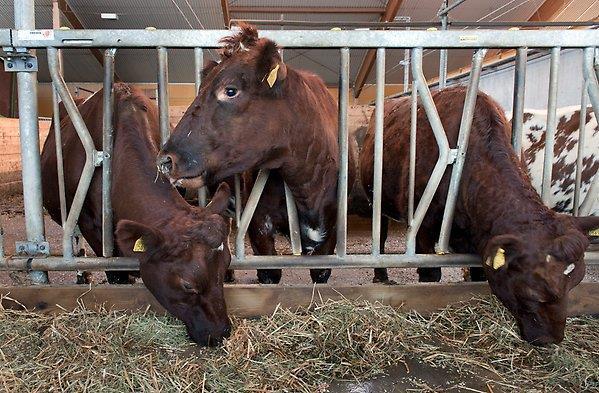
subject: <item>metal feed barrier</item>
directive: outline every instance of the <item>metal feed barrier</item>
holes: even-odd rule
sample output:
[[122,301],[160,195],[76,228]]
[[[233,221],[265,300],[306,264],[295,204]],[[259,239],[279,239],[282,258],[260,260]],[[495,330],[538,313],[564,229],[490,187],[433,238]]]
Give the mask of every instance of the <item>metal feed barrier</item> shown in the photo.
[[[513,143],[518,153],[521,139],[527,50],[531,48],[551,49],[547,133],[542,199],[548,201],[553,160],[553,143],[556,127],[557,70],[561,48],[583,48],[585,89],[582,100],[584,109],[587,92],[595,111],[599,113],[598,57],[594,49],[599,41],[599,30],[507,31],[503,30],[448,31],[261,31],[260,36],[271,38],[285,48],[332,48],[340,50],[339,89],[339,142],[341,157],[338,186],[337,245],[335,255],[302,256],[297,213],[290,191],[286,187],[293,255],[271,256],[244,256],[244,238],[268,176],[267,170],[261,170],[242,213],[239,202],[236,209],[238,232],[235,242],[236,255],[231,264],[232,269],[281,268],[434,267],[478,266],[481,260],[477,255],[450,254],[448,244],[474,111],[482,65],[487,48],[516,48],[514,109]],[[158,55],[158,96],[162,142],[168,138],[168,48],[193,48],[195,68],[195,88],[199,89],[204,48],[217,48],[219,39],[232,33],[225,30],[34,30],[32,6],[17,9],[16,30],[0,30],[0,42],[7,55],[7,70],[18,70],[19,111],[23,160],[23,181],[27,242],[18,242],[18,255],[13,257],[0,256],[0,270],[25,270],[37,272],[32,279],[43,281],[43,270],[133,270],[138,268],[137,258],[113,257],[113,221],[110,196],[111,180],[113,79],[115,57],[119,48],[154,48]],[[380,254],[383,131],[383,112],[386,48],[409,50],[413,78],[412,89],[407,248],[404,254]],[[64,194],[64,178],[59,178],[63,229],[63,256],[51,257],[44,238],[39,143],[36,100],[35,49],[47,49],[49,67],[55,91],[54,101],[55,120],[58,115],[58,96],[62,101],[86,150],[86,161],[73,202],[67,212]],[[372,249],[369,255],[347,255],[348,134],[349,70],[350,49],[376,48],[376,93]],[[472,65],[456,149],[451,149],[422,70],[423,49],[474,49]],[[104,86],[103,151],[97,151],[60,72],[60,48],[104,48]],[[103,181],[103,257],[75,257],[73,250],[73,234],[95,168],[101,165]],[[417,95],[421,99],[439,148],[439,157],[423,194],[416,206],[414,198],[416,144],[416,111]],[[416,236],[445,171],[452,164],[450,184],[436,254],[416,254]],[[591,209],[589,196],[579,207],[581,156],[579,152],[576,181],[576,213],[583,215]],[[587,263],[599,264],[599,252],[586,252]],[[61,157],[60,130],[56,127],[57,155]],[[588,196],[597,191],[599,181],[596,176]],[[236,199],[240,201],[240,180],[236,177]],[[205,191],[200,190],[200,203],[205,204]],[[581,141],[585,125],[581,122]],[[58,159],[60,175],[63,161]]]

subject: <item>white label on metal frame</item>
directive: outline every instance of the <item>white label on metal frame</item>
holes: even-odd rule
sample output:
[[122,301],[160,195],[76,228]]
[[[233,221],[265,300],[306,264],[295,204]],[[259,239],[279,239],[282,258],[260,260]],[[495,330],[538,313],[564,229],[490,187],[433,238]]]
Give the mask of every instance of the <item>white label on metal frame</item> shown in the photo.
[[48,29],[42,30],[18,30],[17,36],[18,40],[54,40],[54,30]]
[[459,37],[459,41],[462,42],[474,42],[478,41],[478,35],[463,35]]

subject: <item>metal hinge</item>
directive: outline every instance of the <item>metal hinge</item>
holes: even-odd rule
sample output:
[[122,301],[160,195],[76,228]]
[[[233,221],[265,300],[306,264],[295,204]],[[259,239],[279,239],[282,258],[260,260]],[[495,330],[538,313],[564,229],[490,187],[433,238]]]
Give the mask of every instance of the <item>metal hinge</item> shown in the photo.
[[456,160],[458,155],[458,149],[450,149],[450,151],[448,159],[448,165],[451,164],[455,163]]
[[33,55],[24,48],[2,47],[3,51],[5,52],[5,56],[3,56],[4,64],[4,70],[7,72],[38,72],[38,62],[37,57]]
[[104,160],[109,158],[109,154],[102,151],[95,151],[94,160],[94,166],[97,167],[101,166]]

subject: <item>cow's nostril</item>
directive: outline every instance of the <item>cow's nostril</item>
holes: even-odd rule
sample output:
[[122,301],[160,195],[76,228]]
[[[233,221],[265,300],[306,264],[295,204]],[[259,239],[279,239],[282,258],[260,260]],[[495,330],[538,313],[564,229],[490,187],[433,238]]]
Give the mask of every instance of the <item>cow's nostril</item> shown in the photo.
[[168,175],[171,171],[173,168],[173,162],[172,157],[168,154],[162,154],[158,156],[157,161],[157,165],[159,169],[163,174]]

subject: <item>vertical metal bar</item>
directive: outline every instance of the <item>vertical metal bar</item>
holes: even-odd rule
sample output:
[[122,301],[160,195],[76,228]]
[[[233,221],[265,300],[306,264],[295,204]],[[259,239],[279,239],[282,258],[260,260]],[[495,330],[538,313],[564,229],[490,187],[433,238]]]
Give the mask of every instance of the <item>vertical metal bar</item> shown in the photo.
[[[597,59],[595,57],[595,48],[584,48],[583,67],[583,72],[585,80],[588,82],[587,90],[596,118],[599,111],[599,70],[594,67],[594,60],[597,67]],[[596,174],[593,179],[586,196],[579,209],[579,214],[582,216],[589,215],[595,201],[599,192],[599,175]]]
[[[24,201],[26,230],[27,240],[31,242],[43,242],[45,237],[43,213],[41,168],[37,96],[37,72],[17,72],[19,126],[22,169],[23,197]],[[34,0],[15,0],[14,6],[15,29],[35,30],[35,19]],[[48,277],[46,272],[34,271],[29,274],[31,280],[35,283],[48,283]]]
[[240,225],[242,210],[241,183],[240,174],[235,174],[234,177],[235,199],[235,213],[236,225],[238,229]]
[[410,162],[409,171],[409,183],[408,206],[408,223],[412,222],[414,214],[415,175],[416,153],[417,129],[418,93],[416,83],[412,82],[411,103],[411,112],[410,135],[410,145],[409,158]]
[[550,203],[551,193],[552,171],[556,128],[557,124],[556,113],[558,86],[558,77],[560,54],[560,47],[555,47],[551,49],[550,68],[549,95],[547,113],[547,123],[545,145],[542,190],[541,195],[543,203],[547,205]]
[[440,232],[439,241],[435,251],[438,254],[445,254],[449,252],[449,241],[457,199],[461,178],[466,156],[477,97],[482,65],[487,49],[478,49],[473,56],[472,62],[470,78],[464,104],[457,143],[457,154],[456,159],[453,165],[451,177]]
[[514,89],[512,118],[512,145],[518,158],[520,158],[522,145],[523,119],[525,96],[525,84],[527,60],[527,48],[518,48],[515,63]]
[[104,257],[113,257],[114,241],[113,218],[111,195],[112,185],[112,171],[113,137],[114,130],[113,121],[114,95],[113,83],[114,81],[114,59],[116,49],[106,49],[104,53],[104,71],[103,94],[103,137],[102,184],[102,248]]
[[258,174],[251,192],[240,219],[240,223],[237,229],[236,240],[236,256],[237,260],[243,260],[245,257],[244,238],[260,198],[269,176],[269,170],[261,169]]
[[[194,68],[195,90],[195,94],[193,95],[198,95],[201,84],[203,63],[203,49],[195,47],[194,50]],[[207,204],[207,188],[208,187],[204,186],[198,189],[198,202],[199,206],[205,207]]]
[[[445,89],[446,85],[447,77],[447,61],[448,53],[447,49],[440,49],[439,54],[439,89]],[[448,10],[440,15],[441,25],[442,30],[448,30]],[[442,5],[442,9],[447,9],[448,5],[448,1],[444,0]]]
[[338,135],[340,166],[338,184],[337,229],[337,236],[336,251],[338,256],[343,257],[346,255],[347,247],[347,209],[348,187],[349,144],[348,137],[348,115],[349,93],[349,66],[350,52],[349,48],[340,48],[340,64],[338,94],[338,103],[339,107],[338,114]]
[[286,202],[286,206],[288,214],[289,227],[290,235],[290,240],[292,248],[292,255],[302,255],[301,237],[298,214],[296,205],[295,200],[291,191],[286,183],[284,183],[285,194]]
[[0,223],[0,259],[2,259],[5,257],[4,248],[4,232],[3,227],[1,221]]
[[97,152],[95,148],[93,140],[86,126],[62,77],[58,71],[58,54],[56,48],[48,48],[47,51],[49,69],[52,80],[56,87],[74,127],[81,141],[86,153],[86,159],[76,191],[64,226],[63,235],[63,255],[65,259],[73,259],[73,251],[72,236],[90,184],[94,173],[94,159]]
[[577,154],[576,165],[575,188],[573,202],[573,215],[578,217],[579,213],[581,180],[584,152],[584,147],[586,136],[585,129],[588,100],[587,98],[588,80],[584,79],[581,97],[581,105],[579,115],[579,132]]
[[423,48],[412,48],[412,69],[413,77],[419,93],[421,97],[422,105],[426,113],[439,149],[439,156],[428,182],[415,211],[413,219],[409,224],[408,230],[406,236],[406,254],[411,255],[415,255],[416,241],[416,235],[425,216],[436,191],[441,181],[450,158],[450,150],[447,138],[422,69],[422,56]]
[[169,119],[169,108],[168,85],[168,53],[166,47],[157,47],[158,55],[158,93],[159,117],[161,141],[161,145],[165,144],[169,137],[170,130]]
[[384,114],[384,98],[385,76],[385,48],[377,48],[376,57],[376,89],[375,112],[374,161],[373,198],[372,244],[372,249],[371,254],[376,256],[380,254],[381,222],[382,202],[382,180],[383,158],[383,136]]

